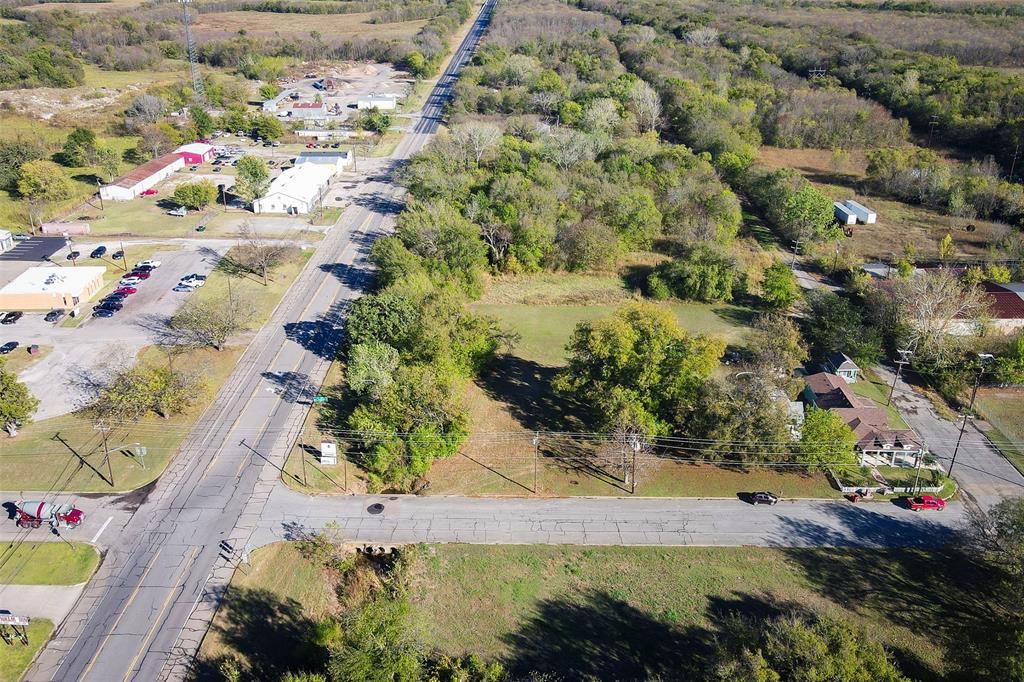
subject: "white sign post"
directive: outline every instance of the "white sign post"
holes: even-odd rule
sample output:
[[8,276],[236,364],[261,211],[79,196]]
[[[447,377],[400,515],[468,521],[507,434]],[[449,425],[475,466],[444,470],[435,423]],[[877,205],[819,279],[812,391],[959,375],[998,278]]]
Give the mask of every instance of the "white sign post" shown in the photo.
[[331,442],[321,442],[320,449],[320,463],[323,465],[337,465],[337,447],[335,443]]

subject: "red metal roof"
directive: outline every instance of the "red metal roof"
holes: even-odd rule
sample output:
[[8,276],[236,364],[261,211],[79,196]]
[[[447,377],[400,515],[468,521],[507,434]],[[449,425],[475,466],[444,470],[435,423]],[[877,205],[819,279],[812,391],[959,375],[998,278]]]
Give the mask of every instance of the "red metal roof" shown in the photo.
[[990,311],[994,319],[1024,319],[1024,300],[1015,292],[993,283],[987,282],[983,284],[984,290],[988,293],[990,301]]
[[170,153],[156,158],[141,165],[116,180],[110,184],[126,188],[131,188],[140,182],[171,165],[176,162],[181,161],[181,156],[176,153]]
[[325,103],[319,102],[299,102],[293,104],[293,109],[304,109],[323,108]]

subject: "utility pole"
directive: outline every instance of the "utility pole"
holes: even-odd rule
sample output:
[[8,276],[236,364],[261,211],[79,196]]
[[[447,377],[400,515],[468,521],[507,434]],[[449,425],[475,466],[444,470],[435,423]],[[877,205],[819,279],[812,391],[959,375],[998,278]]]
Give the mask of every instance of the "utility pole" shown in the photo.
[[1020,148],[1020,144],[1019,142],[1015,146],[1014,153],[1013,153],[1009,175],[1009,179],[1012,183],[1014,176],[1016,163],[1018,159]]
[[126,256],[123,244],[123,241],[119,241],[119,245],[122,258],[123,268],[126,273],[128,271],[127,264]]
[[535,435],[531,442],[535,449],[534,467],[533,474],[534,479],[533,484],[533,491],[536,495],[538,492],[538,477],[539,455],[540,433],[535,431]]
[[930,148],[932,145],[933,136],[935,129],[939,126],[938,114],[933,114],[929,121],[929,133],[928,144]]
[[101,188],[101,183],[99,178],[97,176],[96,180],[97,188],[97,192],[100,203],[101,211],[104,211],[104,206]]
[[831,270],[831,274],[834,276],[836,272],[838,263],[838,259],[840,254],[840,246],[838,241],[836,242],[834,258]]
[[904,365],[910,362],[909,358],[913,356],[913,351],[908,349],[898,349],[897,352],[900,356],[900,359],[895,361],[897,368],[888,397],[887,398],[886,406],[889,406],[894,393],[895,386],[899,379]]
[[108,426],[105,421],[101,419],[96,422],[93,428],[101,433],[102,442],[104,453],[104,462],[108,469],[109,482],[112,488],[115,485],[113,476],[107,437]]
[[976,376],[972,391],[970,404],[963,417],[963,421],[956,444],[947,475],[951,477],[960,445],[966,426],[968,418],[970,418],[974,407],[976,396],[982,376],[985,370],[987,363],[994,359],[994,355],[987,353],[978,354],[980,365],[979,370]]
[[636,490],[636,461],[637,455],[643,446],[643,442],[638,436],[634,436],[631,443],[633,452],[632,457],[630,480],[631,488],[631,494],[635,494]]

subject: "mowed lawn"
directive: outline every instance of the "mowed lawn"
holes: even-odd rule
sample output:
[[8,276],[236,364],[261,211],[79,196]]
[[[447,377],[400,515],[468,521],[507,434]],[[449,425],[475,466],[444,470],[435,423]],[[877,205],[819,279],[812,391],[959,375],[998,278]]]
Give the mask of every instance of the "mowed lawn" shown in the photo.
[[100,557],[95,548],[90,545],[82,543],[71,544],[64,542],[21,542],[3,546],[0,550],[0,585],[74,585],[86,582],[99,565]]
[[0,682],[18,682],[22,677],[36,655],[48,641],[50,636],[54,629],[54,624],[46,619],[32,619],[27,631],[29,646],[23,646],[17,641],[12,647],[0,642]]
[[979,390],[976,403],[982,417],[995,428],[986,434],[1014,466],[1024,474],[1024,390],[1011,388],[985,388]]
[[939,567],[934,575],[918,569],[923,562],[949,560],[943,555],[907,550],[873,550],[869,558],[854,550],[788,550],[757,548],[676,548],[438,545],[421,548],[411,592],[419,635],[427,646],[452,656],[472,652],[505,661],[514,672],[549,671],[576,680],[593,676],[603,679],[700,679],[681,672],[698,666],[722,620],[737,614],[764,616],[786,608],[805,609],[843,619],[865,628],[892,649],[907,675],[926,681],[943,678],[942,648],[953,639],[961,588],[949,583],[931,582],[946,571]]

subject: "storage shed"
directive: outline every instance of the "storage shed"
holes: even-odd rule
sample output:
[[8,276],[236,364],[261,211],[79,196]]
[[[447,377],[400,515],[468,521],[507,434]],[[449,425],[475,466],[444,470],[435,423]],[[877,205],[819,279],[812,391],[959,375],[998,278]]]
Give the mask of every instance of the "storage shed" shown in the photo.
[[184,160],[185,164],[192,165],[198,165],[213,159],[215,155],[215,148],[209,144],[198,142],[193,142],[182,146],[175,150],[175,153],[179,155]]
[[101,199],[116,201],[128,201],[135,198],[146,190],[151,188],[171,175],[176,171],[184,168],[185,161],[178,153],[170,153],[154,159],[141,165],[108,185],[101,187],[100,192]]
[[838,202],[834,202],[834,209],[835,217],[841,225],[852,225],[857,223],[857,217],[845,204]]
[[315,209],[323,200],[335,171],[333,167],[314,163],[304,163],[285,170],[272,181],[266,195],[253,202],[253,213],[285,213],[291,215],[305,214]]
[[90,224],[85,222],[46,222],[41,225],[40,230],[42,235],[85,235],[90,234]]
[[357,109],[361,110],[368,109],[377,109],[383,111],[396,109],[397,105],[397,95],[389,94],[380,94],[372,93],[357,99]]
[[854,200],[848,200],[844,202],[846,206],[856,217],[859,222],[866,224],[872,224],[876,222],[877,218],[877,214]]

